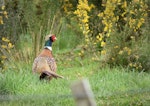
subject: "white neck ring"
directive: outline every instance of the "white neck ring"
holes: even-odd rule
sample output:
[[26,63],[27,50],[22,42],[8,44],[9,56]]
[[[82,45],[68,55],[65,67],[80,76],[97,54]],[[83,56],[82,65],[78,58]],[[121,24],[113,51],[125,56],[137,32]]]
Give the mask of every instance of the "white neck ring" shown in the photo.
[[52,47],[48,46],[43,47],[46,48],[51,51],[52,51]]

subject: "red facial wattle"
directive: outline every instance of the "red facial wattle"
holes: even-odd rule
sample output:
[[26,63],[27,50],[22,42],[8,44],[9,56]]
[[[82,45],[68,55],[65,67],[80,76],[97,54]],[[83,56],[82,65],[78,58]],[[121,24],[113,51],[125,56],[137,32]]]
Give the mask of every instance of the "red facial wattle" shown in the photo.
[[51,38],[52,42],[53,42],[57,39],[55,35],[52,35]]

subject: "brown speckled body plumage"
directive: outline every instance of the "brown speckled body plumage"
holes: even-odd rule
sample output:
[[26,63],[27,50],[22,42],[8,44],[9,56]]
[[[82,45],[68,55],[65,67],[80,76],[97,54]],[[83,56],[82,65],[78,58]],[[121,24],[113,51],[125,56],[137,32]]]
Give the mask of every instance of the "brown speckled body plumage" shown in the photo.
[[38,66],[38,64],[41,65],[39,63],[44,60],[46,61],[46,62],[49,66],[51,71],[56,72],[57,65],[56,64],[55,60],[52,55],[51,53],[52,52],[47,49],[44,49],[40,54],[38,57],[36,57],[33,63],[33,68],[32,69],[33,73],[38,72],[38,68],[37,70]]
[[[64,77],[57,74],[56,73],[57,66],[54,58],[52,54],[52,50],[50,49],[49,48],[51,44],[53,41],[49,41],[47,44],[49,45],[45,47],[41,52],[35,59],[33,63],[32,70],[33,73],[37,73],[40,74],[40,80],[43,79],[47,78],[47,79],[51,80],[53,77],[56,78],[62,78]],[[51,40],[51,37],[50,38]]]
[[47,49],[44,49],[40,54],[40,55],[36,57],[33,63],[33,65],[32,69],[33,73],[39,73],[40,75],[40,79],[43,79],[47,77],[49,79],[53,79],[51,78],[56,76],[54,76],[50,73],[48,74],[50,75],[45,74],[48,72],[53,72],[56,73],[57,66],[55,60],[52,55],[51,51]]

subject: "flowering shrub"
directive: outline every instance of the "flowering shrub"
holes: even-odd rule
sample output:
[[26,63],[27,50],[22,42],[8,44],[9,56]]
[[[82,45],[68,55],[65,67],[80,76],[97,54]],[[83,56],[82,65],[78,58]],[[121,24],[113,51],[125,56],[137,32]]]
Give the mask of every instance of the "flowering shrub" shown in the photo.
[[85,38],[86,43],[89,43],[89,39],[90,41],[89,36],[89,31],[90,33],[89,27],[89,23],[88,25],[89,19],[88,13],[91,9],[90,6],[88,4],[87,0],[79,0],[79,5],[77,6],[77,10],[73,13],[77,15],[79,22],[80,29],[81,29]]
[[1,6],[0,15],[0,25],[3,24],[4,24],[3,19],[4,18],[8,18],[7,13],[5,10],[5,6]]
[[141,39],[143,35],[142,36],[141,30],[142,32],[142,27],[145,23],[145,20],[147,16],[147,11],[146,11],[148,7],[144,1],[140,0],[127,1],[125,0],[107,0],[107,2],[103,5],[105,6],[105,10],[97,15],[102,18],[102,21],[104,25],[104,30],[102,30],[106,33],[102,36],[106,36],[107,37],[107,41],[106,48],[105,48],[108,53],[107,54],[107,62],[114,65],[114,64],[127,66],[134,69],[139,70],[145,69],[142,67],[142,63],[139,61],[140,55],[138,52],[140,48],[141,47],[137,47],[140,39]]
[[[95,30],[90,26],[90,22],[92,18],[95,14],[96,12],[91,13],[91,11],[97,11],[93,5],[92,3],[90,6],[87,0],[79,0],[79,2],[77,6],[77,10],[73,13],[77,15],[78,19],[78,23],[82,32],[84,36],[85,43],[84,48],[87,46],[92,48],[98,47],[98,54],[100,50],[101,57],[105,57],[103,58],[98,58],[98,56],[95,56],[97,57],[92,59],[95,60],[99,60],[104,61],[112,65],[121,65],[129,67],[133,69],[140,70],[145,70],[144,64],[146,64],[141,61],[142,59],[142,53],[138,53],[141,49],[140,44],[144,43],[144,38],[145,40],[144,33],[142,32],[146,21],[148,9],[148,7],[144,0],[131,0],[133,1],[125,0],[103,0],[102,3],[103,8],[100,11],[97,15],[99,18],[99,23],[96,24],[98,24],[102,23],[101,27],[102,28],[95,33]],[[85,53],[82,49],[79,54],[81,57]],[[95,24],[95,26],[99,26],[97,25]],[[96,52],[92,53],[95,54]],[[144,55],[147,56],[147,54]],[[89,49],[92,50],[91,48]]]
[[[9,55],[11,51],[10,51],[14,46],[9,39],[5,37],[1,37],[0,42],[0,46],[1,44],[0,49],[0,70],[4,69],[5,67],[5,62],[8,58],[8,54]],[[0,25],[3,25],[4,24],[3,19],[4,18],[8,18],[7,13],[5,10],[5,6],[2,6],[0,12]]]
[[[89,45],[90,40],[90,36],[89,23],[88,25],[89,20],[88,11],[89,13],[91,9],[89,5],[88,6],[88,1],[86,0],[79,0],[79,4],[77,5],[77,9],[74,13],[76,16],[77,14],[79,25],[79,26],[84,36],[85,47],[86,49]],[[81,52],[80,51],[79,56],[81,56],[81,58],[84,54],[84,52],[82,49]]]
[[[92,11],[92,10],[96,7],[92,4],[89,5],[88,0],[79,0],[79,2],[77,6],[77,10],[74,11],[74,13],[77,17],[78,18],[78,22],[80,29],[81,30],[84,37],[84,39],[83,43],[84,43],[81,52],[80,50],[79,56],[83,57],[84,55],[88,55],[94,52],[95,50],[96,42],[94,38],[91,36],[93,36],[93,32],[91,28],[90,27],[90,15]],[[102,42],[102,46],[106,45],[104,44],[106,43]],[[96,59],[94,58],[92,57],[92,59]],[[103,38],[98,38],[101,39]]]

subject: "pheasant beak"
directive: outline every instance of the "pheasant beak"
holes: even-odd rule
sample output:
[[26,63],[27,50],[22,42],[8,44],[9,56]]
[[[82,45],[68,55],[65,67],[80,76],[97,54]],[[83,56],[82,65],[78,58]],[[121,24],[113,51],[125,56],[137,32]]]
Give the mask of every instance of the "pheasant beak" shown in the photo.
[[55,40],[57,40],[56,36],[54,39]]

